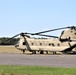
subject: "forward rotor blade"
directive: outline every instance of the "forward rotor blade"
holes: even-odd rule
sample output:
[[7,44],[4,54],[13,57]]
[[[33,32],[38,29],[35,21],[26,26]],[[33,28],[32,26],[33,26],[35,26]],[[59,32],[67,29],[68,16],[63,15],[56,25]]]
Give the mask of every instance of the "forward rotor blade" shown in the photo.
[[11,40],[16,37],[20,35],[21,34],[18,34],[16,35],[5,41],[5,42]]
[[20,35],[21,34],[18,34],[14,36],[10,39],[12,39]]
[[42,36],[48,37],[59,38],[57,36],[53,36],[47,35],[39,34],[37,35]]
[[28,34],[33,35],[35,33],[29,33],[25,32],[24,34]]
[[54,31],[64,29],[69,28],[71,27],[62,27],[64,28],[60,28],[49,30],[40,32],[32,34],[33,35],[37,35],[43,33]]
[[39,36],[43,36],[48,37],[57,38],[59,37],[55,36],[45,35],[39,34]]
[[[36,34],[34,35],[43,36],[48,37],[59,38],[57,36],[53,36],[47,35],[40,34]],[[23,34],[28,34],[33,35],[33,33],[25,33]]]

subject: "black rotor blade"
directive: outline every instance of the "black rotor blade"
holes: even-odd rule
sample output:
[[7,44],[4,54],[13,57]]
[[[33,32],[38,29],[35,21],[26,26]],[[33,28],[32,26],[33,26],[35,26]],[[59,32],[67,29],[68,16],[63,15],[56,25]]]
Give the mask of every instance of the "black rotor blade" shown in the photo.
[[69,28],[71,27],[62,27],[64,28],[60,28],[49,30],[44,31],[32,34],[33,35],[37,35],[43,33],[54,31],[64,29]]
[[[41,34],[36,34],[34,35],[43,36],[48,37],[59,38],[57,36],[53,36]],[[25,33],[23,34],[28,34],[33,35],[35,33]]]
[[57,36],[53,36],[47,35],[39,34],[37,35],[42,36],[48,37],[59,38]]
[[33,35],[35,33],[29,33],[25,32],[24,34],[28,34]]
[[5,42],[11,40],[16,37],[20,35],[21,34],[18,34],[10,38],[9,39],[4,41]]
[[12,39],[20,35],[21,34],[18,34],[14,36],[10,39]]

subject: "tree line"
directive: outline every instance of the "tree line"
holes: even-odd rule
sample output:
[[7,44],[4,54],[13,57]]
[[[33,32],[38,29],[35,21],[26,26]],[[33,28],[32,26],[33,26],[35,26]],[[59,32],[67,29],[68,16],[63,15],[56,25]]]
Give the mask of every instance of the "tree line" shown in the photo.
[[1,38],[0,39],[0,45],[15,45],[19,40],[19,38],[14,38],[12,39],[8,37],[3,37]]

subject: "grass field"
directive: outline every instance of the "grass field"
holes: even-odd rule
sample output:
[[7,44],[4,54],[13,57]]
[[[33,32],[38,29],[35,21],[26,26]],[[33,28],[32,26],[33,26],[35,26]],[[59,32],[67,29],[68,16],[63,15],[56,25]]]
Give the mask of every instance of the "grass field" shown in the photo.
[[47,67],[33,66],[0,66],[0,75],[76,75],[76,68],[61,68]]
[[[76,68],[62,68],[48,67],[34,66],[10,66],[0,65],[0,75],[76,75]],[[22,52],[18,50],[13,46],[0,46],[0,53],[22,53]]]
[[0,53],[23,53],[21,51],[15,48],[15,46],[0,46]]

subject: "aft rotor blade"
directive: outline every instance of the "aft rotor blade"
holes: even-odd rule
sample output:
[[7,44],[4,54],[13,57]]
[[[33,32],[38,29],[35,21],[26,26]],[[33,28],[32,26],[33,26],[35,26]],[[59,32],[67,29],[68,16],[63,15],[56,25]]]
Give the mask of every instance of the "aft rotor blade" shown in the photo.
[[49,30],[36,33],[32,34],[34,35],[37,35],[43,33],[54,31],[64,29],[69,28],[71,27],[62,27],[64,28],[60,28]]

